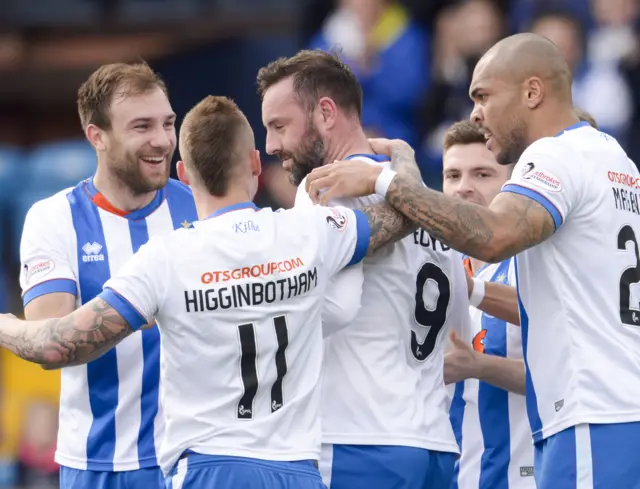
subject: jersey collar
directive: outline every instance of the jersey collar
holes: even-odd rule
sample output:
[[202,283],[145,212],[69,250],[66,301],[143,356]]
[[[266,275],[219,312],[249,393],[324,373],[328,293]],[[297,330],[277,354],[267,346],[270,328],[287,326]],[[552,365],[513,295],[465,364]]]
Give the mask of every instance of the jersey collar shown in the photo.
[[154,199],[148,204],[142,208],[129,212],[119,209],[114,206],[98,191],[93,182],[93,178],[89,178],[84,183],[84,187],[87,194],[94,205],[108,212],[130,220],[137,220],[144,219],[156,210],[164,201],[166,193],[166,187],[163,188],[156,192]]
[[247,202],[242,202],[230,205],[219,209],[210,214],[206,219],[214,218],[219,216],[230,212],[235,211],[246,209],[252,209],[257,212],[259,209],[253,202],[245,201]]
[[350,160],[358,157],[362,157],[370,159],[380,163],[387,162],[389,161],[389,157],[385,155],[377,154],[367,154],[363,153],[361,154],[354,154],[346,157],[345,160]]
[[581,121],[568,127],[559,133],[554,136],[557,137],[565,133],[566,132],[590,125],[589,122],[585,121]]

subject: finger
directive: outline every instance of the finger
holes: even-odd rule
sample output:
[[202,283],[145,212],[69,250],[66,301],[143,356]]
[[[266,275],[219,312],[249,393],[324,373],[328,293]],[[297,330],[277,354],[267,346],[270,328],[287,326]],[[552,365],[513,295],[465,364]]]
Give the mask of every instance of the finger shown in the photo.
[[308,192],[310,196],[318,195],[323,191],[332,186],[336,183],[337,179],[337,174],[330,174],[314,180],[314,181],[309,184],[309,190]]
[[320,167],[316,168],[309,173],[306,178],[306,184],[305,186],[308,193],[311,184],[319,179],[323,178],[330,174],[332,170],[333,166],[330,164]]
[[389,139],[381,138],[372,138],[367,140],[375,154],[385,154],[390,157],[389,150],[391,141]]
[[454,333],[452,338],[452,342],[453,342],[455,346],[467,348],[467,343],[460,338]]

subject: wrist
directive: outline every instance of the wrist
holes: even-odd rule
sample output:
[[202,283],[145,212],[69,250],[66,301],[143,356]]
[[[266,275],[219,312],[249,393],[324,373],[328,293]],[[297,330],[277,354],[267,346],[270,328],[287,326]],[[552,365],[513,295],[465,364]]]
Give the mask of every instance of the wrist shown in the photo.
[[469,302],[473,307],[477,307],[481,304],[484,299],[485,295],[485,282],[477,278],[472,278],[473,288],[469,297]]
[[378,171],[375,179],[373,187],[375,193],[383,197],[385,197],[389,187],[396,175],[396,172],[390,169],[386,168],[381,168],[379,167],[375,169]]

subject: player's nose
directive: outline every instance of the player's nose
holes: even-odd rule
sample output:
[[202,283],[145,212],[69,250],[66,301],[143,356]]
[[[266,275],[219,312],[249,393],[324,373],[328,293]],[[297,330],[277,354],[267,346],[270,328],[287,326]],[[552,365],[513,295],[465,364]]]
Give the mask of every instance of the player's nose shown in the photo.
[[478,124],[482,122],[483,120],[482,108],[479,104],[475,104],[473,109],[470,115],[470,119],[473,123]]
[[470,182],[468,178],[463,177],[460,181],[458,186],[455,192],[457,197],[464,199],[470,199],[474,192],[474,189]]
[[282,151],[282,146],[279,138],[268,131],[266,137],[266,153],[270,155],[274,155]]
[[158,128],[153,131],[150,142],[150,145],[155,148],[167,149],[171,146],[172,142],[172,135],[162,128]]

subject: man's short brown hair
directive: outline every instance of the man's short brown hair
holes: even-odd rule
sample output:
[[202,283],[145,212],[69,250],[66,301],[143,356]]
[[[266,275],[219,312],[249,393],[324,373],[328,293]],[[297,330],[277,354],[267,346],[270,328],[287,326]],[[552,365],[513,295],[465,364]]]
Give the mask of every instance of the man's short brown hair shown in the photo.
[[445,151],[456,145],[464,145],[477,143],[486,144],[486,139],[484,135],[480,130],[476,124],[469,120],[463,120],[453,124],[447,131],[444,138],[443,149]]
[[157,88],[162,89],[168,96],[166,84],[145,62],[133,64],[118,63],[104,65],[97,69],[81,86],[78,91],[77,104],[80,118],[83,129],[92,124],[104,129],[109,129],[111,125],[109,110],[116,94],[126,96],[141,94]]
[[362,115],[362,88],[352,70],[334,53],[329,53],[319,50],[302,50],[292,57],[288,58],[279,58],[259,70],[257,78],[259,96],[264,97],[265,92],[272,86],[289,77],[293,77],[294,92],[308,110],[312,110],[318,102],[321,97],[330,97],[342,110],[355,112],[360,120]]
[[219,197],[226,195],[238,159],[248,156],[242,153],[254,143],[247,140],[254,137],[246,117],[232,100],[226,97],[208,96],[191,109],[185,117],[180,130],[180,142],[181,156],[187,166],[195,171],[203,184],[210,194]]

